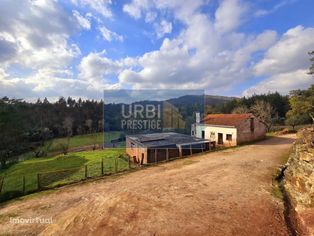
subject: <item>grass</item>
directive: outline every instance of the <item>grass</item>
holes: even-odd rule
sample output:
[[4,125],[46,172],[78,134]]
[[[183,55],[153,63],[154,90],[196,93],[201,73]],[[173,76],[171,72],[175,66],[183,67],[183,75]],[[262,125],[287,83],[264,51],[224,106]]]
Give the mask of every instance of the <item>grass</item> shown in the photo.
[[[110,131],[112,132],[99,133],[91,134],[79,135],[71,137],[70,136],[69,145],[69,149],[77,148],[96,144],[100,146],[102,146],[104,142],[109,144],[111,140],[119,138],[121,132],[117,131]],[[67,142],[67,138],[56,138],[54,139],[53,139],[50,147],[49,148],[49,143],[47,142],[44,149],[48,151],[48,156],[52,156],[56,154],[57,153],[62,151],[61,144],[63,144]],[[26,160],[34,158],[34,152],[28,152],[19,156],[20,161],[21,160]],[[124,146],[122,142],[122,146],[120,145],[121,147]]]
[[[101,145],[105,142],[106,143],[110,143],[111,140],[119,138],[120,134],[120,132],[116,131],[111,131],[113,132],[97,133],[93,134],[79,135],[71,137],[69,143],[69,148],[73,148],[91,145],[95,144]],[[58,139],[54,139],[50,149],[51,152],[57,151],[61,151],[60,146],[61,143],[65,143],[67,138],[56,138]]]
[[42,173],[40,178],[42,187],[52,187],[78,181],[85,178],[85,164],[87,168],[88,177],[99,176],[101,175],[101,162],[104,161],[104,174],[111,172],[120,171],[128,168],[128,163],[127,159],[117,157],[125,154],[125,150],[116,148],[115,149],[111,149],[92,151],[87,151],[72,153],[67,154],[69,155],[57,155],[56,157],[40,158],[23,161],[12,165],[8,168],[0,171],[0,177],[4,177],[2,193],[21,191],[23,190],[23,177],[25,177],[25,192],[31,192],[37,190],[38,185],[37,176],[38,173]]
[[[282,181],[281,176],[282,174],[280,170],[278,168],[274,174],[273,173],[272,180],[272,192],[273,196],[277,198],[282,200],[283,199],[283,195],[282,190],[280,186],[280,182]],[[293,149],[291,148],[289,151],[289,152],[283,154],[280,160],[280,162],[283,166],[284,165],[288,162],[290,156]]]

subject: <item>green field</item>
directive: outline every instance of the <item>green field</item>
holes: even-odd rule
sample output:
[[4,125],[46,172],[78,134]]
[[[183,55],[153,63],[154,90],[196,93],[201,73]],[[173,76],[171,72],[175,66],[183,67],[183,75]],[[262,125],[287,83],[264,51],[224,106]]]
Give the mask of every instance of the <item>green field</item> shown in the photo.
[[[71,137],[69,143],[69,148],[73,148],[85,146],[92,145],[96,144],[102,146],[105,140],[105,143],[110,143],[111,140],[119,138],[120,134],[120,132],[116,131],[111,131],[113,132],[97,133],[93,134],[79,135]],[[52,144],[50,147],[49,151],[53,152],[62,150],[61,149],[59,145],[66,142],[68,138],[58,138],[53,140]]]
[[2,194],[19,191],[23,191],[23,177],[25,177],[25,193],[37,190],[38,186],[38,173],[41,173],[40,177],[41,187],[52,187],[78,181],[85,178],[85,166],[87,166],[87,173],[88,177],[100,176],[102,173],[102,167],[101,163],[103,159],[103,166],[104,174],[112,173],[118,171],[128,169],[128,162],[126,157],[124,148],[114,148],[116,149],[111,149],[70,153],[66,155],[61,154],[54,157],[36,158],[13,164],[6,169],[0,171],[0,177],[4,177],[2,192]]
[[[111,140],[119,138],[121,132],[117,131],[112,131],[110,132],[80,135],[70,137],[69,142],[69,149],[77,148],[96,144],[97,145],[101,147],[105,140],[105,143],[110,143]],[[62,151],[61,144],[63,144],[67,142],[67,138],[56,138],[54,139],[46,142],[45,147],[43,148],[47,153],[48,156],[53,156]],[[26,160],[31,159],[35,157],[35,152],[28,152],[23,154],[18,157],[21,160]],[[120,147],[124,147],[124,143],[119,143]],[[40,149],[40,147],[37,148]]]

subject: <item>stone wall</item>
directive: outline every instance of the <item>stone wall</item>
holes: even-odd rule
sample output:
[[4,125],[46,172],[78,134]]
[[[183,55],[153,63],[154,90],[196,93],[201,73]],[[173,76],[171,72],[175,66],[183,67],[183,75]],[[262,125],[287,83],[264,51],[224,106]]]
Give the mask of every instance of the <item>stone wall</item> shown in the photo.
[[[295,225],[297,231],[304,232],[299,235],[312,235],[314,229],[312,223],[308,223],[307,221],[314,221],[314,129],[305,129],[298,132],[296,141],[291,154],[287,163],[287,167],[284,173],[284,188],[289,202],[292,206],[292,215],[296,217],[300,219],[294,219],[297,221],[297,225]],[[304,212],[308,213],[307,214],[307,219],[302,218]]]

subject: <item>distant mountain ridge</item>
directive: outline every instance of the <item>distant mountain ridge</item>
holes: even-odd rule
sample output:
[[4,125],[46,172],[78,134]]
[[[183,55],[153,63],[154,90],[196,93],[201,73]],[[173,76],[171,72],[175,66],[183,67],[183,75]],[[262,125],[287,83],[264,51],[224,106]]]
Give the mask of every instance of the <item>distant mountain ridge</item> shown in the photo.
[[211,95],[186,95],[179,97],[166,100],[168,102],[174,105],[174,106],[187,105],[197,104],[214,105],[222,104],[233,100],[238,98],[234,97],[220,96]]

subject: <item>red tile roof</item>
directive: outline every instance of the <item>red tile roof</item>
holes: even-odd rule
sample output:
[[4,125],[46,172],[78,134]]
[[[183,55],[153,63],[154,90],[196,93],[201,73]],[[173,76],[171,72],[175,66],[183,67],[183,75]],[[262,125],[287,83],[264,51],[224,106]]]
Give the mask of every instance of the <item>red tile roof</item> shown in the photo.
[[254,117],[253,114],[249,113],[245,113],[247,114],[210,114],[205,117],[201,122],[202,123],[212,125],[235,126],[241,125],[240,124],[241,122],[252,117]]

